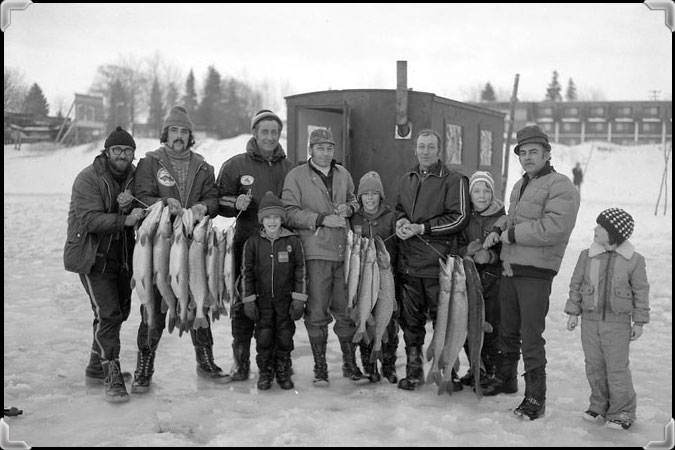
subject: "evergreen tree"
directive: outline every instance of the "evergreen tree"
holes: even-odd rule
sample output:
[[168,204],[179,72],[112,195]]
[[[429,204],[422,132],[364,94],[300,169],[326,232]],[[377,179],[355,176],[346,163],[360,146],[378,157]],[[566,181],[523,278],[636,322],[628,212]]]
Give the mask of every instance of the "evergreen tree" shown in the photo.
[[496,99],[494,90],[490,83],[488,82],[485,86],[481,93],[481,101],[486,102],[494,102]]
[[127,130],[129,129],[130,118],[127,95],[122,83],[119,79],[111,83],[109,92],[109,105],[108,118],[106,122],[106,127],[109,132],[115,130],[116,126],[120,126]]
[[180,96],[178,88],[174,82],[168,82],[167,89],[165,97],[166,99],[165,106],[166,104],[166,109],[169,109],[178,103],[178,100]]
[[222,102],[221,77],[219,73],[214,66],[208,66],[208,73],[206,78],[201,102],[196,116],[199,123],[205,127],[207,131],[215,133],[222,137],[220,130],[223,120]]
[[568,86],[567,88],[565,97],[567,101],[576,101],[577,99],[577,92],[575,84],[572,78],[570,78],[568,82]]
[[157,78],[155,78],[152,87],[150,98],[150,103],[148,121],[149,126],[153,132],[153,137],[156,133],[158,137],[161,133],[165,114],[165,110],[162,98],[162,93]]
[[44,95],[42,90],[37,83],[34,83],[29,90],[25,98],[23,111],[25,112],[41,118],[47,116],[49,112],[49,105]]
[[197,110],[198,105],[196,89],[195,88],[195,79],[194,74],[192,69],[191,69],[187,78],[186,83],[185,94],[183,98],[183,103],[190,117],[196,118],[195,113]]
[[550,101],[562,101],[561,90],[561,86],[558,80],[558,74],[557,69],[553,71],[552,79],[546,90],[546,95],[545,100]]

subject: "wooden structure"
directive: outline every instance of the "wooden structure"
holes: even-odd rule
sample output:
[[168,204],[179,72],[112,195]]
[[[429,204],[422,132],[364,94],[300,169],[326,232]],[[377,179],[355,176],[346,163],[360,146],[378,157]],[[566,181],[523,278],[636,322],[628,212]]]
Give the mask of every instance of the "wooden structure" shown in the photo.
[[[90,142],[104,137],[105,131],[103,101],[102,97],[80,94],[75,94],[75,98],[65,117],[62,125],[56,137],[56,142],[61,144],[78,145],[82,143]],[[70,116],[74,111],[74,117]]]

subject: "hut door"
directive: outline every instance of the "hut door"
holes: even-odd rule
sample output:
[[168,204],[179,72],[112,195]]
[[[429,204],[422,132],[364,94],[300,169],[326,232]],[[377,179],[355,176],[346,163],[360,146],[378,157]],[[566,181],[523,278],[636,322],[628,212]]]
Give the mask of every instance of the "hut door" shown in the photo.
[[348,153],[348,123],[349,117],[348,106],[344,104],[339,106],[314,107],[299,107],[298,110],[296,156],[296,163],[299,164],[306,162],[309,157],[309,138],[311,131],[317,128],[327,128],[331,130],[333,134],[335,142],[335,152],[334,157],[337,162],[342,165],[346,165],[346,156]]

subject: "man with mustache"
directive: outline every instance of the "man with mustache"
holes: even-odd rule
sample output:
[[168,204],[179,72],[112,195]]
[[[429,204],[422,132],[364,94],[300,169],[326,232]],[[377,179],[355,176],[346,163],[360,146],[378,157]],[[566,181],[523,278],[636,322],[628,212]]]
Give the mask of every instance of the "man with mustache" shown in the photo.
[[[140,201],[147,205],[151,205],[160,199],[169,206],[172,216],[182,213],[183,208],[190,208],[197,223],[206,215],[214,218],[218,212],[217,189],[215,183],[214,168],[205,161],[204,157],[190,150],[195,143],[192,122],[183,106],[174,106],[165,120],[163,132],[160,137],[161,148],[147,153],[145,157],[139,161],[135,181],[135,190]],[[151,378],[154,372],[154,357],[166,322],[166,313],[162,313],[160,292],[155,288],[155,327],[151,330],[142,319],[138,332],[138,349],[137,366],[131,391],[135,393],[149,392]],[[210,327],[189,330],[195,350],[197,362],[197,374],[201,377],[220,382],[227,382],[231,380],[213,360],[213,337]]]

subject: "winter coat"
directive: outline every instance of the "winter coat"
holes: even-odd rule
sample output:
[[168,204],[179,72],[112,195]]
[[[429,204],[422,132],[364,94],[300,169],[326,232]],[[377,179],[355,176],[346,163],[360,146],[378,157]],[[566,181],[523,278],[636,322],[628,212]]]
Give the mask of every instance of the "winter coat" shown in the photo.
[[[68,217],[67,237],[64,250],[64,265],[66,270],[81,274],[89,274],[98,256],[106,262],[112,257],[120,267],[131,270],[134,236],[133,228],[124,226],[126,216],[118,212],[117,196],[124,190],[132,190],[135,171],[133,163],[121,187],[115,181],[109,168],[106,156],[102,154],[96,157],[93,163],[79,173],[73,184]],[[105,274],[107,268],[105,262],[100,271]]]
[[372,238],[379,235],[382,239],[386,239],[385,246],[390,255],[392,271],[395,271],[397,265],[398,251],[397,247],[399,239],[395,234],[395,212],[387,205],[381,204],[377,212],[371,216],[362,209],[353,215],[350,220],[351,228],[354,231],[360,230],[361,236]]
[[[482,212],[477,212],[472,206],[469,224],[459,235],[458,238],[459,250],[458,254],[463,257],[466,255],[468,244],[477,239],[482,243],[485,239],[492,231],[495,224],[499,218],[505,215],[505,209],[503,203],[497,199],[493,199],[492,203]],[[501,266],[499,257],[501,249],[501,242],[488,249],[490,256],[490,261],[485,264],[475,264],[479,273],[487,271],[496,276],[500,276],[501,272]]]
[[306,260],[318,259],[333,261],[343,261],[346,242],[346,228],[333,228],[324,226],[316,227],[317,218],[321,215],[327,216],[334,213],[334,208],[340,204],[348,204],[354,212],[359,210],[359,205],[355,196],[353,179],[347,170],[340,165],[334,163],[331,168],[333,175],[332,198],[329,197],[327,188],[321,178],[310,165],[311,160],[307,163],[291,169],[285,180],[282,195],[282,201],[287,212],[289,226],[297,231],[302,240]]
[[533,178],[529,179],[527,173],[515,184],[511,193],[508,214],[496,222],[497,232],[508,230],[509,244],[502,246],[500,257],[506,267],[510,263],[514,275],[530,271],[534,268],[540,272],[549,272],[551,279],[558,272],[571,234],[574,228],[580,203],[579,193],[567,176],[558,173],[547,162],[543,169]]
[[[455,171],[450,171],[440,161],[425,174],[420,171],[419,165],[413,170],[403,175],[399,181],[396,208],[396,220],[407,218],[411,223],[424,224],[424,233],[400,242],[399,248],[398,271],[412,276],[428,278],[437,278],[439,274],[439,256],[451,253],[456,254],[458,250],[457,236],[468,225],[470,216],[470,204],[468,178]],[[436,251],[431,250],[427,244],[433,247]]]
[[139,160],[135,182],[136,195],[140,201],[149,206],[162,199],[165,203],[167,198],[173,198],[179,200],[183,208],[190,208],[199,202],[208,207],[208,215],[213,218],[218,214],[218,195],[215,183],[214,168],[206,162],[203,156],[193,152],[189,161],[185,199],[181,196],[176,181],[177,177],[165,148],[161,147],[157,150],[146,153],[145,157]]
[[258,298],[282,299],[287,298],[297,299],[307,301],[307,278],[302,243],[296,234],[282,227],[281,236],[272,240],[263,230],[258,235],[250,237],[244,245],[243,255],[242,282],[242,299],[244,303],[256,300]]
[[635,251],[630,241],[625,241],[613,251],[608,251],[601,245],[594,243],[580,254],[570,283],[569,297],[565,306],[565,313],[576,316],[581,315],[582,319],[602,321],[628,323],[632,322],[649,323],[649,284],[647,279],[645,258]]
[[[259,204],[267,191],[271,191],[280,198],[285,177],[292,166],[280,144],[277,146],[269,158],[265,158],[257,146],[256,140],[251,137],[246,146],[246,152],[236,155],[224,162],[220,169],[217,180],[219,204],[219,214],[225,217],[237,217],[234,240],[238,242],[243,242],[251,236],[257,235],[259,228],[257,213]],[[253,198],[247,209],[241,212],[235,208],[238,195],[247,194],[249,189]]]

